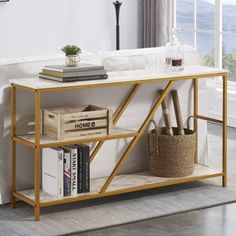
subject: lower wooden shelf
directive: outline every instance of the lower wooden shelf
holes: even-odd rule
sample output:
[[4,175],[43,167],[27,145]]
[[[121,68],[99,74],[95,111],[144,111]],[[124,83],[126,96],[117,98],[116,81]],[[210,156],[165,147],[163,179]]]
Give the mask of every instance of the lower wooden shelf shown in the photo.
[[[194,169],[194,173],[190,176],[178,178],[169,178],[159,177],[152,175],[148,172],[136,172],[138,173],[120,175],[116,176],[109,187],[105,193],[100,194],[99,192],[105,181],[107,177],[101,178],[91,179],[91,192],[87,193],[78,194],[77,196],[73,196],[60,198],[53,196],[41,191],[40,200],[40,205],[41,207],[72,202],[82,200],[103,197],[118,194],[159,187],[177,184],[181,183],[194,181],[202,179],[211,178],[219,176],[223,176],[222,172],[218,170],[214,170],[204,166],[196,164]],[[33,206],[34,200],[34,188],[29,190],[16,191],[14,195],[18,198],[29,203]]]

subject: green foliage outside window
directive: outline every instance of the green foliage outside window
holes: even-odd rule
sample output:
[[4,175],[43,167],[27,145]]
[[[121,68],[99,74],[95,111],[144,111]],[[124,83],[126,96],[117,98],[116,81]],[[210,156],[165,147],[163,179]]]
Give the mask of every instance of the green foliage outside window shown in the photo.
[[[235,49],[229,53],[226,52],[225,47],[223,44],[222,58],[223,64],[223,68],[228,69],[229,71],[229,80],[234,81],[236,81],[236,49]],[[214,49],[212,49],[211,53],[202,55],[201,58],[201,64],[205,66],[215,67],[214,66]]]

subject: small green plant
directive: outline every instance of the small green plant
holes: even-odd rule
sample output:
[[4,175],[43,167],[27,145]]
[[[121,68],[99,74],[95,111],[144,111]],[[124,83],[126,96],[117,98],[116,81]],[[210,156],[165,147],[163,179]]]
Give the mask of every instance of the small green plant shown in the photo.
[[81,52],[81,49],[75,45],[68,45],[64,46],[61,50],[66,54],[66,56],[72,55],[76,55]]

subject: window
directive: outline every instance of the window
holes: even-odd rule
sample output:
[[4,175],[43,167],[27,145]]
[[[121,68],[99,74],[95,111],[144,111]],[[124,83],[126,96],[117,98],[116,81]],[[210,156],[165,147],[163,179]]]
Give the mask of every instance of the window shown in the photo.
[[236,13],[236,0],[174,0],[176,8],[176,26],[179,30],[178,36],[181,41],[197,48],[201,56],[201,64],[208,66],[214,66],[229,69],[229,79],[232,85],[236,86]]
[[222,36],[223,45],[222,50],[222,59],[223,67],[229,69],[229,79],[233,81],[236,81],[236,1],[234,0],[222,0],[222,27],[223,31]]

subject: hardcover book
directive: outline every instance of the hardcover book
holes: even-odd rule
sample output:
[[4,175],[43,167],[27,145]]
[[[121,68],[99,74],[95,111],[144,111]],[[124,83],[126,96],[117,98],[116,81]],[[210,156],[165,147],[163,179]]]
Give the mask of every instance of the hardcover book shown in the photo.
[[68,82],[83,81],[94,80],[107,79],[108,77],[108,75],[106,74],[95,75],[87,76],[79,76],[66,78],[53,76],[46,75],[42,73],[39,73],[39,78],[44,79],[56,81],[61,82]]
[[90,151],[90,147],[87,145],[83,144],[79,144],[78,147],[83,149],[82,150],[83,162],[82,160],[83,170],[82,179],[83,187],[83,192],[90,192],[90,170],[89,161]]
[[64,65],[57,65],[45,66],[44,69],[53,71],[64,72],[64,73],[71,72],[76,72],[96,70],[104,70],[104,66],[90,64],[84,63],[79,63],[78,66],[74,67],[68,67]]
[[61,197],[63,197],[63,191],[64,187],[63,180],[63,162],[64,152],[62,149],[58,148],[44,148],[42,151],[42,187],[43,191],[54,196]]
[[78,158],[78,169],[77,167],[78,172],[77,187],[78,185],[77,192],[78,193],[82,193],[83,191],[83,151],[81,146],[80,148],[77,144]]
[[63,147],[70,153],[71,161],[70,159],[71,163],[70,169],[71,171],[71,196],[76,196],[77,194],[77,177],[78,179],[77,172],[77,168],[78,164],[77,163],[78,159],[77,152],[77,147],[74,145],[69,145],[71,146],[67,146]]
[[99,70],[83,71],[68,72],[64,73],[66,72],[52,71],[47,69],[43,69],[42,74],[45,75],[58,77],[62,78],[66,78],[82,76],[87,76],[102,75],[106,74],[106,71],[104,70]]
[[71,196],[71,161],[70,152],[65,149],[64,152],[64,176],[63,174],[64,178],[64,196]]

